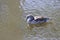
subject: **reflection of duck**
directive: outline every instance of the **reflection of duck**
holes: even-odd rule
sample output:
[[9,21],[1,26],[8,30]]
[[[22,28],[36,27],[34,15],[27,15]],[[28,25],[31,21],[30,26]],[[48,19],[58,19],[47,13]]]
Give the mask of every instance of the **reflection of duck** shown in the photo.
[[47,22],[49,19],[50,18],[45,18],[42,16],[37,16],[27,15],[26,20],[28,24],[39,24]]

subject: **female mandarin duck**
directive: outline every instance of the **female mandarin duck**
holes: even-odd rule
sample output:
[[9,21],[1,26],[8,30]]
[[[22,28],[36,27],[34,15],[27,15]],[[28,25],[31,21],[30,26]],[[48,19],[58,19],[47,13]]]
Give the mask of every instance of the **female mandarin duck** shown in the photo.
[[47,22],[49,19],[50,18],[46,18],[42,16],[37,16],[27,15],[26,20],[28,24],[39,24]]

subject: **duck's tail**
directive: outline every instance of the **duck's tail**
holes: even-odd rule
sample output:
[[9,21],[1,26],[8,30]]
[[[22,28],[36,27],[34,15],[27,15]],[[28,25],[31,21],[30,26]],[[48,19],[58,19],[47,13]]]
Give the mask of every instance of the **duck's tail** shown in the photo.
[[51,18],[44,18],[48,21],[45,22],[49,22],[53,19]]

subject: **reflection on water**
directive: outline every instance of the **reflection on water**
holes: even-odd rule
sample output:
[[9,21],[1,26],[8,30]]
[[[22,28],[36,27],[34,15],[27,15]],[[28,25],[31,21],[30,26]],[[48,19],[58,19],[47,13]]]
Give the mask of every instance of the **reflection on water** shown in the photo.
[[42,27],[47,28],[49,24],[50,25],[54,23],[51,22],[45,22],[47,23],[35,24],[26,24],[28,25],[27,28],[27,29],[31,30],[35,27]]
[[[25,35],[24,36],[24,40],[50,40],[48,39],[53,40],[60,40],[59,37],[60,39],[60,1],[58,0],[21,0],[20,3],[21,4],[20,8],[22,8],[23,12],[22,16],[21,17],[24,25],[22,25],[25,30],[24,31]],[[49,21],[53,23],[45,23],[42,25],[38,24],[40,25],[29,25],[29,27],[25,20],[26,15],[28,15],[29,14],[35,15],[39,15],[46,16],[51,18],[53,19]],[[24,19],[24,20],[23,21],[23,19]],[[21,22],[21,24],[22,24],[22,23]],[[26,27],[28,28],[25,28]],[[22,30],[23,30],[23,29],[22,28]]]
[[54,24],[51,22],[46,22],[46,23],[34,24],[26,24],[30,27],[43,27],[44,25],[44,27],[50,24]]

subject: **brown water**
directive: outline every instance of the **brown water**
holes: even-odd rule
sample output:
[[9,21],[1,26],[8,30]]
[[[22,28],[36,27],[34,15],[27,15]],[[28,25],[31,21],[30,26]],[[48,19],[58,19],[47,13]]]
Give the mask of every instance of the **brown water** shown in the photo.
[[19,0],[0,0],[0,40],[22,40],[23,36],[22,38],[23,33],[20,27],[21,27],[20,24],[20,22],[21,24],[20,19],[22,12],[19,8]]
[[[60,1],[58,0],[59,2],[56,3],[56,5],[54,5],[55,3],[53,3],[53,5],[50,5],[49,6],[48,5],[43,7],[43,8],[40,8],[40,6],[38,6],[39,5],[39,2],[38,1],[34,0],[32,3],[33,4],[34,1],[38,2],[38,4],[35,3],[36,6],[33,5],[33,6],[32,5],[25,6],[26,4],[22,6],[22,5],[19,4],[22,3],[24,4],[25,0],[24,1],[23,0],[21,1],[21,0],[0,0],[0,40],[49,40],[50,39],[51,40],[52,39],[53,40],[54,39],[54,40],[60,40],[60,8],[59,8],[60,6],[59,5],[60,4]],[[46,16],[52,18],[52,20],[51,19],[49,23],[46,23],[42,25],[30,25],[29,27],[25,20],[26,15],[28,15],[28,14],[32,14],[32,15],[43,15],[43,16]],[[49,7],[54,5],[55,7]],[[29,3],[30,1],[28,1],[29,4],[31,4],[31,3]],[[54,2],[56,2],[56,0]],[[56,8],[55,10],[54,8]],[[57,9],[56,6],[57,6]],[[28,7],[28,6],[30,6]],[[29,8],[29,7],[31,7]],[[44,8],[44,7],[46,7]],[[37,27],[37,26],[39,26]],[[53,2],[53,1],[52,1]],[[45,2],[44,2],[45,3]],[[48,2],[47,2],[48,3]],[[42,7],[42,6],[41,7]],[[33,26],[33,27],[32,27]]]

